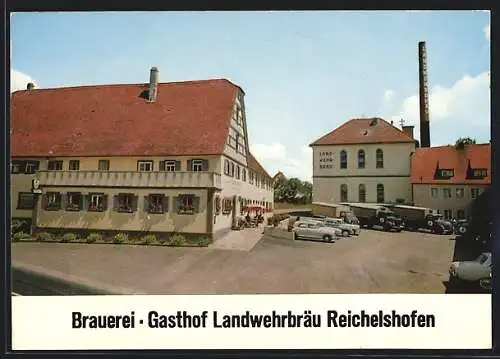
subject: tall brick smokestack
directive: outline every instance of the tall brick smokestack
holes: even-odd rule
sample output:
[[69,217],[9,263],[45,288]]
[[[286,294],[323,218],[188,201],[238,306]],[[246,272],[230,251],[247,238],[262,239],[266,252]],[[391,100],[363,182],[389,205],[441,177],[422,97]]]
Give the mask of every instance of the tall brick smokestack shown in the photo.
[[430,135],[429,112],[428,78],[427,75],[427,62],[426,43],[422,41],[418,43],[419,66],[419,89],[420,111],[420,147],[430,147]]

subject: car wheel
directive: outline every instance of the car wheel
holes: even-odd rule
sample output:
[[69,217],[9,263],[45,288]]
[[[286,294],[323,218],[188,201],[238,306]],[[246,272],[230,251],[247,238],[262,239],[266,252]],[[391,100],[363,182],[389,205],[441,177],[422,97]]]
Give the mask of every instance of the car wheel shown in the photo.
[[298,238],[297,234],[294,232],[293,235],[293,240],[297,240]]
[[346,230],[342,231],[342,236],[344,237],[348,237],[350,235],[350,231]]
[[492,283],[491,278],[483,278],[478,281],[480,287],[485,290],[491,290],[492,286],[491,287]]
[[327,235],[325,235],[324,234],[323,239],[325,242],[330,242],[332,240],[331,236]]

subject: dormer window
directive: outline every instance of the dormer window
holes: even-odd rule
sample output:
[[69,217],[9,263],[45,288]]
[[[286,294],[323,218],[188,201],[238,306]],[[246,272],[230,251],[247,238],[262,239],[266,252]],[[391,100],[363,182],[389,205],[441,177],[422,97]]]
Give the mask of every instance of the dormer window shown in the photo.
[[454,169],[442,169],[438,168],[436,171],[435,175],[435,179],[439,179],[446,180],[451,178],[454,177]]

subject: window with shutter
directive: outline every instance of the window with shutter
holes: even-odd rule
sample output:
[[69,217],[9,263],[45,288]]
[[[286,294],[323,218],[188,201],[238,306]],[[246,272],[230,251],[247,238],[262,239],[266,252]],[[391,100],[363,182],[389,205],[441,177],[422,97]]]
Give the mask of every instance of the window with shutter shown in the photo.
[[69,170],[76,171],[78,171],[80,168],[80,161],[78,160],[70,160],[69,163]]
[[176,167],[177,161],[168,160],[166,161],[165,162],[165,170],[168,171],[176,171],[177,169],[177,165]]
[[25,165],[24,165],[23,161],[22,161],[15,160],[11,161],[11,166],[10,171],[11,169],[11,174],[15,174],[22,173],[23,170]]
[[203,171],[203,164],[204,164],[203,160],[197,159],[193,160],[192,159],[191,166],[191,171],[194,171],[199,172]]
[[49,160],[48,163],[48,170],[51,171],[55,171],[62,170],[63,168],[63,161],[61,160]]
[[143,172],[148,172],[153,171],[153,161],[147,160],[139,160],[137,166],[137,170]]
[[177,213],[180,214],[186,215],[195,213],[194,202],[194,195],[180,195],[178,198],[179,202],[178,207],[179,205]]
[[33,209],[35,206],[35,197],[33,193],[29,192],[19,192],[18,195],[17,209]]
[[87,209],[88,211],[97,212],[101,212],[106,210],[107,206],[107,196],[102,193],[90,193],[88,196],[88,204]]
[[119,193],[118,196],[118,212],[123,213],[130,213],[134,211],[134,205],[136,205],[135,197],[134,194],[130,193]]
[[25,165],[25,169],[24,172],[26,174],[32,174],[36,172],[39,168],[39,161],[27,161]]
[[109,171],[110,167],[110,161],[108,160],[99,160],[98,163],[98,170],[101,171]]
[[165,203],[164,198],[166,197],[162,194],[150,194],[146,197],[148,205],[146,211],[149,213],[157,214],[161,214],[165,212]]
[[66,211],[80,211],[83,207],[83,197],[81,193],[79,192],[68,192],[66,196],[67,200],[65,208]]

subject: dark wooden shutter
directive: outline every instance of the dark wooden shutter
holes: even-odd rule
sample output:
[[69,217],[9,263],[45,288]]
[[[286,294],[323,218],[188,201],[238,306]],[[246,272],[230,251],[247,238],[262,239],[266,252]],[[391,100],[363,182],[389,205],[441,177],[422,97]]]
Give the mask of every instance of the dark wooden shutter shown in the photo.
[[169,210],[169,198],[168,196],[164,196],[162,199],[162,203],[163,209],[164,212],[168,212]]
[[192,199],[193,202],[194,212],[197,213],[200,211],[200,197],[196,196],[195,195]]
[[106,211],[108,208],[108,196],[107,194],[103,194],[101,198],[102,200],[102,205],[103,211]]
[[142,161],[137,161],[137,171],[139,171],[139,163]]
[[181,161],[175,161],[175,170],[177,171],[181,171]]
[[176,214],[177,213],[179,212],[180,204],[180,198],[178,197],[174,197],[173,200],[173,210]]
[[113,210],[118,211],[119,209],[119,195],[114,195],[113,198]]
[[192,160],[188,160],[187,163],[187,171],[191,171],[193,170],[192,167]]
[[42,208],[45,209],[47,208],[48,204],[48,194],[44,194],[42,197]]
[[204,159],[203,162],[203,171],[209,171],[209,160]]
[[[149,212],[150,206],[149,196],[144,196],[143,208],[144,212]],[[162,163],[163,162],[164,164],[163,160],[162,162],[159,163]]]
[[60,193],[60,202],[61,208],[65,210],[68,206],[69,201],[68,194],[69,193]]
[[165,171],[165,161],[163,160],[161,161],[159,161],[159,171]]
[[139,197],[134,195],[133,197],[132,195],[132,211],[135,212],[138,210],[138,199]]

